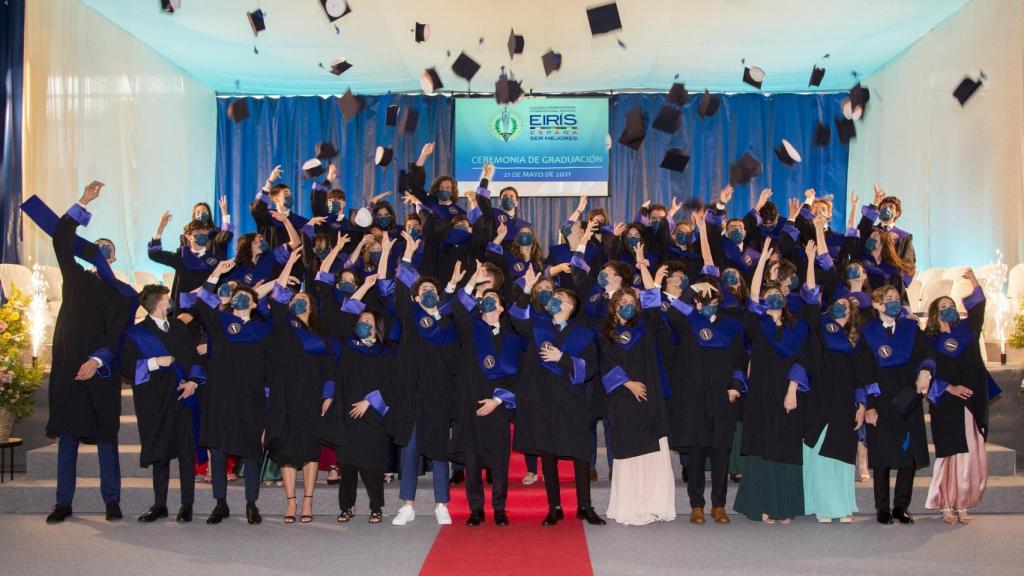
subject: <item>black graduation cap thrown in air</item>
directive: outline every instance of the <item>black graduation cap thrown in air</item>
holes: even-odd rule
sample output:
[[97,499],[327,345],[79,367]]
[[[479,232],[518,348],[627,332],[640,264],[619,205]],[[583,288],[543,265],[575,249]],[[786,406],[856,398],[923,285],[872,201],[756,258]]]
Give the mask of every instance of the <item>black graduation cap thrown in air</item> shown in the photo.
[[424,93],[428,95],[432,95],[442,88],[443,84],[435,68],[431,67],[431,68],[426,69],[421,77],[421,87]]
[[349,88],[344,95],[338,100],[338,104],[346,120],[350,120],[361,112],[365,104],[365,103],[362,97],[354,95]]
[[967,101],[971,98],[987,79],[985,73],[981,72],[978,79],[975,80],[969,76],[965,76],[954,91],[953,96],[959,103],[963,107]]
[[842,144],[846,145],[857,135],[855,126],[853,120],[840,116],[835,117],[835,124],[838,136]]
[[634,150],[638,150],[646,134],[646,129],[642,111],[638,106],[626,113],[626,125],[619,139],[619,143]]
[[247,13],[247,17],[251,26],[254,36],[258,36],[258,34],[266,29],[263,10],[259,9]]
[[550,50],[542,56],[542,61],[545,73],[546,76],[550,76],[552,72],[559,70],[562,63],[562,55],[552,50]]
[[652,124],[652,128],[670,134],[676,133],[682,124],[682,113],[676,108],[671,106],[665,105],[660,110]]
[[346,58],[340,57],[334,59],[331,63],[330,68],[330,72],[335,75],[339,76],[353,66]]
[[616,3],[613,2],[587,9],[587,17],[592,35],[607,33],[621,29],[622,25]]
[[332,142],[321,142],[316,147],[316,157],[322,160],[332,159],[338,156],[340,154]]
[[306,179],[316,178],[324,174],[326,170],[324,163],[318,158],[313,158],[306,161],[302,166],[303,176]]
[[329,19],[332,23],[335,22],[352,11],[346,0],[320,0],[323,8]]
[[820,86],[825,74],[825,69],[815,65],[812,70],[808,86],[819,87]]
[[739,160],[730,166],[730,182],[736,184],[744,184],[762,173],[762,163],[754,156],[750,152],[746,152]]
[[782,139],[774,151],[780,162],[785,165],[791,167],[796,163],[800,163],[802,160],[801,156],[794,146],[787,139]]
[[180,0],[161,0],[161,6],[162,10],[169,13],[173,13],[180,8],[181,2]]
[[391,163],[394,153],[392,148],[383,146],[377,146],[375,152],[375,165],[385,168]]
[[418,112],[415,110],[410,108],[406,110],[406,114],[402,121],[401,127],[401,131],[407,133],[411,133],[415,132],[418,125]]
[[678,148],[668,148],[659,167],[676,172],[683,172],[687,166],[690,159],[691,158]]
[[498,104],[513,104],[519,100],[524,94],[520,82],[508,76],[504,73],[504,67],[502,67],[502,72],[495,84],[495,99]]
[[842,102],[842,108],[843,116],[849,120],[856,120],[861,118],[866,111],[867,104],[870,98],[870,91],[859,83],[851,88],[847,96]]
[[387,106],[386,115],[385,121],[387,126],[392,127],[396,126],[398,118],[400,108],[397,104],[392,104]]
[[246,97],[232,101],[229,105],[227,111],[227,116],[236,123],[239,123],[245,120],[249,117],[249,114]]
[[514,55],[523,53],[525,44],[524,35],[516,35],[514,29],[512,29],[509,38],[507,42],[507,46],[510,58],[514,58]]
[[698,110],[701,117],[706,118],[714,116],[718,110],[720,105],[720,100],[718,95],[710,93],[707,89],[703,95],[702,95]]
[[415,27],[414,34],[416,43],[423,43],[429,39],[430,29],[429,25],[427,24],[416,22]]
[[480,68],[480,64],[464,52],[462,51],[452,66],[452,71],[459,77],[464,79],[468,82],[470,82]]
[[762,84],[765,77],[765,73],[763,69],[755,66],[744,66],[743,82],[759,90],[762,88]]
[[823,147],[827,147],[831,140],[831,129],[827,124],[818,122],[814,133],[813,142],[815,146]]
[[673,83],[668,93],[667,98],[668,101],[673,104],[680,107],[684,106],[689,96],[684,84],[678,83]]

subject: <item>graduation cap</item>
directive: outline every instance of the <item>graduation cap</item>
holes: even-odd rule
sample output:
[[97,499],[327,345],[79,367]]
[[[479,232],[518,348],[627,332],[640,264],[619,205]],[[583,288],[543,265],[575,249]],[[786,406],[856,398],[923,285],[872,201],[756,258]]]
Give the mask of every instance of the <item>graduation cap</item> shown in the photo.
[[332,23],[338,20],[351,12],[351,10],[346,0],[320,0],[325,12]]
[[459,77],[464,79],[469,83],[481,67],[479,63],[474,60],[464,52],[461,52],[452,66],[453,72]]
[[676,108],[671,106],[665,105],[660,110],[652,124],[652,128],[670,134],[675,133],[681,127],[682,121],[682,113]]
[[813,140],[814,146],[827,147],[831,140],[831,128],[826,124],[818,122],[814,133]]
[[342,97],[338,100],[338,104],[346,120],[350,120],[357,115],[363,110],[365,103],[362,97],[354,95],[349,88]]
[[325,164],[318,158],[313,158],[308,160],[302,165],[303,175],[304,178],[309,179],[316,178],[322,175],[326,172]]
[[330,71],[333,75],[339,76],[353,66],[352,64],[348,62],[346,58],[340,57],[333,60],[330,65]]
[[812,70],[808,86],[820,87],[820,86],[825,74],[825,69],[815,65]]
[[401,131],[407,133],[414,133],[418,125],[418,112],[410,107],[407,111],[401,125]]
[[510,58],[514,58],[514,54],[522,54],[524,50],[525,40],[523,35],[517,35],[512,28],[509,38],[507,42],[507,46]]
[[316,157],[322,160],[332,159],[338,156],[340,154],[332,142],[321,142],[316,147]]
[[845,118],[841,116],[837,116],[835,119],[835,124],[839,138],[842,144],[848,144],[856,135],[856,129],[853,120]]
[[684,106],[689,96],[684,84],[677,83],[673,83],[668,93],[667,98],[668,101],[673,104],[680,107]]
[[236,123],[242,122],[249,117],[249,113],[247,103],[247,99],[243,98],[232,101],[227,108],[227,115]]
[[397,104],[392,104],[387,106],[386,115],[386,125],[390,127],[396,126],[400,108]]
[[495,84],[495,99],[498,104],[513,104],[519,100],[523,95],[521,83],[513,78],[510,79],[504,72],[504,67],[502,67],[502,72]]
[[391,163],[394,153],[391,147],[377,146],[375,152],[375,165],[385,168]]
[[626,125],[619,139],[619,143],[634,150],[638,150],[646,134],[646,129],[642,111],[638,106],[630,110],[626,115]]
[[434,94],[444,86],[435,68],[431,67],[431,68],[426,69],[421,77],[421,87],[426,95],[430,95]]
[[592,35],[596,35],[611,32],[622,28],[621,22],[617,6],[615,2],[614,2],[590,8],[586,11],[589,24]]
[[179,9],[181,4],[180,0],[161,0],[161,4],[162,10],[167,12],[172,13]]
[[258,34],[266,29],[263,10],[259,9],[247,13],[247,17],[251,26],[254,36],[258,36]]
[[746,66],[744,69],[743,82],[759,90],[761,89],[765,74],[764,70],[755,66]]
[[425,24],[417,22],[415,26],[414,34],[416,43],[422,43],[428,40],[430,32],[430,28],[428,24]]
[[550,50],[542,56],[542,61],[545,73],[546,76],[550,76],[551,73],[560,69],[562,61],[562,55],[552,50]]
[[953,96],[959,103],[963,107],[966,103],[982,85],[987,78],[983,71],[981,72],[977,81],[969,76],[965,76],[954,91]]
[[698,109],[699,113],[702,118],[713,117],[718,110],[720,105],[720,100],[718,96],[709,92],[707,89],[701,98]]
[[686,155],[683,151],[677,148],[668,148],[659,167],[676,172],[683,172],[688,164],[690,157]]
[[787,166],[792,166],[796,163],[800,163],[802,159],[799,153],[791,143],[785,139],[782,139],[778,147],[774,149],[776,155],[781,163]]
[[911,387],[903,389],[892,398],[891,402],[892,406],[900,417],[905,420],[909,418],[916,410],[921,408],[922,403],[921,396],[917,393],[915,388]]
[[866,105],[870,98],[870,92],[858,82],[855,86],[851,88],[847,97],[841,103],[843,115],[847,120],[856,120],[861,118],[866,110]]
[[746,152],[739,160],[730,166],[730,182],[737,184],[744,184],[762,173],[762,163],[754,156],[750,152]]

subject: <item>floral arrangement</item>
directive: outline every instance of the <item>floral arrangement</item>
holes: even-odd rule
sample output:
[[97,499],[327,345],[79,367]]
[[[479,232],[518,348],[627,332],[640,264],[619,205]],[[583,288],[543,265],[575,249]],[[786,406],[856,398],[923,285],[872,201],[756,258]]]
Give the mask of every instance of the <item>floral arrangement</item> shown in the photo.
[[0,309],[0,409],[8,409],[16,419],[24,418],[32,413],[33,392],[40,386],[45,370],[40,366],[35,366],[31,359],[30,350],[32,345],[30,335],[30,324],[26,310],[27,305],[25,295],[15,288],[11,288],[7,301]]
[[1024,313],[1020,313],[1014,318],[1013,325],[1010,336],[1007,343],[1014,348],[1020,349],[1024,347]]

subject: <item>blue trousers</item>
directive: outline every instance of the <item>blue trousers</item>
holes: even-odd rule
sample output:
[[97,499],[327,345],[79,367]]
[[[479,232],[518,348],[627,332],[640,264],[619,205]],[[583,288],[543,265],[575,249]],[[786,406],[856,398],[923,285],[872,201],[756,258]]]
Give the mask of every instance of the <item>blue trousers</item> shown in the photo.
[[[591,469],[596,469],[597,457],[597,423],[599,419],[591,416],[589,423],[591,446],[590,465]],[[608,418],[602,418],[603,424],[607,461],[610,470],[612,469],[613,461],[613,454],[611,446],[611,429]]]
[[[399,490],[399,498],[404,501],[414,501],[416,496],[420,457],[417,444],[416,429],[414,424],[408,445],[401,448],[399,462],[400,481]],[[445,461],[432,461],[432,475],[435,503],[447,504],[450,500],[449,481],[449,463]]]
[[[227,499],[227,482],[226,455],[221,450],[211,449],[210,454],[211,479],[214,499],[220,500]],[[244,468],[245,497],[247,502],[256,502],[259,497],[261,477],[260,460],[255,458],[241,458],[240,462]]]
[[[58,460],[56,502],[60,505],[70,506],[73,500],[76,484],[79,438],[71,433],[58,437]],[[101,492],[103,500],[106,504],[115,503],[120,501],[121,478],[117,443],[112,444],[97,444],[100,469]]]

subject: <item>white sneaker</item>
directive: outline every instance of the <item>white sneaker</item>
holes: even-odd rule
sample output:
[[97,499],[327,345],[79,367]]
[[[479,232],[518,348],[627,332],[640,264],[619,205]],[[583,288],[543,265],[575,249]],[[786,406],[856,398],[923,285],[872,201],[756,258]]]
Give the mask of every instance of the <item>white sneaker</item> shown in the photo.
[[531,472],[527,472],[522,480],[522,484],[528,486],[533,484],[537,482],[538,478],[537,474]]
[[414,520],[415,516],[414,508],[410,505],[403,505],[393,520],[392,519],[392,524],[398,526],[403,526]]
[[452,524],[452,520],[446,505],[440,503],[435,509],[435,514],[436,520],[438,525],[448,525]]

